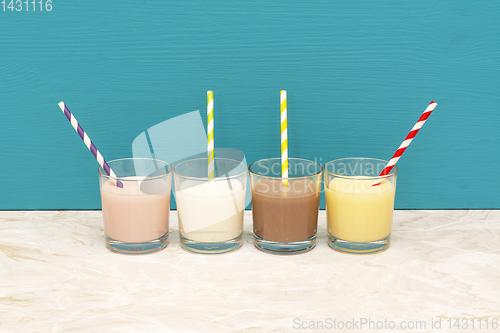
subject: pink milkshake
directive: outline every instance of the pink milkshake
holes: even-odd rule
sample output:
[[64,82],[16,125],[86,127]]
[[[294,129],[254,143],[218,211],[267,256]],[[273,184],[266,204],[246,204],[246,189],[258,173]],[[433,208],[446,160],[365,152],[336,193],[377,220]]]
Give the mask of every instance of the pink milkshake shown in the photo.
[[145,254],[157,252],[166,247],[169,228],[170,201],[171,185],[171,166],[167,163],[159,160],[142,158],[112,160],[109,164],[116,174],[113,178],[103,173],[102,168],[99,169],[100,188],[106,245],[109,250],[123,254]]
[[170,197],[170,186],[162,179],[158,179],[142,181],[137,177],[127,177],[123,179],[124,188],[119,188],[111,181],[106,181],[101,190],[102,211],[103,213],[105,235],[114,240],[130,243],[136,243],[149,241],[157,239],[167,234],[169,229]]

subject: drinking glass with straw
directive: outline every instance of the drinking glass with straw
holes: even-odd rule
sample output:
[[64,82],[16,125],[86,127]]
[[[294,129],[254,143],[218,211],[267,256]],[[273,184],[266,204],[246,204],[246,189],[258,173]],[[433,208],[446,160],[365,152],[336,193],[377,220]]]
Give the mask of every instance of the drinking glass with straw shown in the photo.
[[[116,179],[116,175],[105,160],[102,155],[97,149],[87,134],[83,129],[74,116],[68,109],[62,100],[58,105],[80,137],[91,152],[107,175],[111,177]],[[120,180],[116,180],[115,185],[120,188],[123,188],[123,184]]]
[[304,253],[315,248],[316,240],[322,173],[322,167],[318,163],[305,159],[288,157],[287,118],[287,94],[286,90],[280,90],[281,157],[261,159],[251,164],[249,168],[252,194],[252,212],[254,239],[256,248],[267,253],[285,255]]
[[371,254],[385,251],[390,245],[398,168],[394,166],[436,106],[436,102],[431,102],[398,149],[390,161],[371,158],[341,158],[326,163],[324,167],[327,222],[327,227],[330,247],[338,252],[354,254]]
[[[171,181],[171,166],[167,163],[156,159],[140,158],[123,158],[106,162],[79,123],[63,102],[59,102],[59,106],[82,140],[101,166],[98,170],[102,209],[102,215],[106,246],[111,252],[128,255],[139,255],[152,253],[160,251],[167,246],[169,227]],[[120,175],[119,180],[109,165]]]
[[246,164],[242,161],[223,157],[221,152],[216,158],[214,154],[214,100],[212,91],[207,91],[207,158],[195,158],[184,161],[176,165],[174,169],[174,176],[176,195],[177,211],[179,218],[179,228],[181,247],[188,252],[200,254],[220,254],[234,251],[241,247],[243,227],[243,213],[245,206],[246,187],[248,170]]

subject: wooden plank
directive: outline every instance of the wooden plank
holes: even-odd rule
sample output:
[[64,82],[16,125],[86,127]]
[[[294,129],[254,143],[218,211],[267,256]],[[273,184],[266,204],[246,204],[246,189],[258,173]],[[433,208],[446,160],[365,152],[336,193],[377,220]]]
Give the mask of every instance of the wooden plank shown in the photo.
[[57,107],[59,100],[65,101],[107,159],[131,156],[131,144],[134,138],[149,127],[186,112],[205,108],[206,89],[215,91],[217,146],[243,149],[249,162],[279,154],[279,89],[288,90],[289,155],[323,161],[341,157],[366,156],[389,159],[426,105],[433,99],[438,102],[438,107],[398,164],[400,168],[396,208],[500,208],[498,197],[498,137],[499,111],[500,2],[484,1],[479,5],[465,1],[443,2],[291,2],[201,2],[110,1],[105,3],[93,0],[82,2],[54,2],[52,12],[0,12],[0,123],[3,128],[0,169],[3,175],[0,209],[95,209],[100,208],[96,164]]

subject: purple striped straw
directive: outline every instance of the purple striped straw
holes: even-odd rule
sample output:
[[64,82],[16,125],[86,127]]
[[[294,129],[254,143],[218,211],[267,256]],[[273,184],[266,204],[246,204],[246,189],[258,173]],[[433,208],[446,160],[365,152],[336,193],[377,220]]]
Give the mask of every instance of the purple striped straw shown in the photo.
[[[106,174],[112,178],[117,178],[116,174],[113,172],[103,157],[92,142],[86,133],[80,125],[74,116],[69,110],[66,106],[62,101],[58,104],[61,109],[73,127],[84,142],[87,147],[91,152],[105,172]],[[116,179],[116,184],[119,188],[123,188],[123,183]]]

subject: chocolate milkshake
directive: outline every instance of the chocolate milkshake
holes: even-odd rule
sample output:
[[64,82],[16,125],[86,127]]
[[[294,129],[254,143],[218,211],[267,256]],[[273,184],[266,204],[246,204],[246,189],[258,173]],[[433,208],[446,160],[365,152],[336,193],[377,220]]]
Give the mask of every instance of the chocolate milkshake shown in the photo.
[[283,184],[282,180],[260,178],[252,187],[252,200],[253,222],[254,234],[259,237],[267,241],[280,242],[286,243],[302,241],[313,237],[317,231],[317,226],[320,192],[319,185],[309,179],[289,180],[287,184]]

